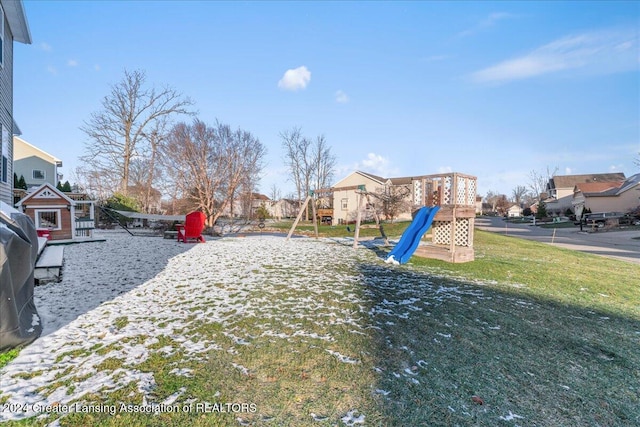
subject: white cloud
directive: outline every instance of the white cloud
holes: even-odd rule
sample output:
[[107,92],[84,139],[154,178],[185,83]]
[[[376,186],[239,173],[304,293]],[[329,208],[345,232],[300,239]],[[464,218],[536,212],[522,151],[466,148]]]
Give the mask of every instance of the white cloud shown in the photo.
[[581,70],[588,73],[607,74],[628,71],[639,68],[637,36],[633,30],[612,30],[586,33],[564,37],[542,46],[525,55],[504,61],[474,73],[471,76],[474,81],[481,83],[497,83],[530,78],[565,70]]
[[397,176],[398,170],[391,167],[389,159],[378,154],[372,153],[368,153],[366,158],[357,163],[353,169],[362,171],[386,178]]
[[499,22],[506,19],[511,19],[517,16],[515,15],[504,12],[495,12],[490,14],[473,27],[459,33],[458,36],[463,37],[469,36],[477,33],[481,31],[494,26]]
[[96,64],[95,66],[94,64],[94,70],[96,71],[100,71],[101,69],[100,65]]
[[50,74],[57,75],[57,70],[54,66],[48,65],[46,69]]
[[437,173],[449,173],[453,172],[453,170],[451,166],[441,166],[440,168],[439,166]]
[[44,51],[48,52],[52,51],[52,47],[47,43],[43,42],[40,44],[40,48]]
[[565,175],[572,175],[573,173],[573,172],[571,167],[565,167]]
[[349,102],[349,98],[347,94],[341,90],[338,90],[335,94],[335,96],[336,102],[341,103],[347,103]]
[[68,60],[67,65],[71,67],[75,67],[78,66],[78,61],[73,59],[69,59],[71,60]]
[[281,89],[291,91],[296,91],[301,89],[305,89],[309,83],[311,78],[311,72],[304,65],[295,69],[288,69],[278,83],[278,87]]

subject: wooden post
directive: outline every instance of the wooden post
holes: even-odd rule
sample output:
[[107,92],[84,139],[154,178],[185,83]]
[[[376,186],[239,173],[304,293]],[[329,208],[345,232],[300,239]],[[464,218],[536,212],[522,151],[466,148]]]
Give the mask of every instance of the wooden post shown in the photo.
[[308,204],[311,199],[311,196],[307,196],[307,197],[301,208],[301,209],[288,234],[286,240],[288,241],[293,233],[303,214]]
[[[316,211],[315,200],[311,198],[312,211],[314,227],[315,235],[316,240],[319,236],[318,229],[318,225],[316,217]],[[311,192],[309,196],[310,199],[313,195],[313,192]]]
[[354,241],[353,248],[356,249],[358,245],[358,241],[360,228],[361,218],[361,206],[363,198],[363,194],[360,192],[358,192],[358,204],[357,213],[356,226],[354,234]]

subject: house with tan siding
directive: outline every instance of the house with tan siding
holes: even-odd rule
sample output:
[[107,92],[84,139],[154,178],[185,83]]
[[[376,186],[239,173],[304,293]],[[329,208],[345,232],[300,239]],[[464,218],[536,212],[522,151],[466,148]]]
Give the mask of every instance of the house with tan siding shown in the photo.
[[13,205],[13,135],[19,132],[13,116],[13,74],[14,50],[13,45],[14,41],[31,45],[31,36],[22,0],[0,0],[0,200],[10,205]]
[[546,191],[548,197],[544,200],[548,214],[553,215],[564,215],[567,209],[571,209],[575,213],[573,206],[573,196],[576,185],[590,183],[605,183],[620,182],[625,180],[625,173],[603,173],[599,174],[569,175],[562,175],[554,176],[547,182]]
[[401,203],[402,207],[393,219],[400,220],[411,220],[413,212],[426,203],[425,197],[430,198],[424,194],[422,186],[424,176],[386,178],[356,170],[327,190],[332,193],[333,220],[331,224],[335,225],[355,222],[359,206],[365,220],[373,220],[377,214],[381,218],[381,204],[383,203],[377,195],[393,192],[397,194],[404,194],[404,198]]
[[577,217],[581,217],[583,210],[588,209],[593,213],[600,212],[619,212],[624,213],[632,211],[636,209],[640,206],[640,174],[636,174],[624,180],[609,182],[592,182],[575,184],[572,200],[572,205]]

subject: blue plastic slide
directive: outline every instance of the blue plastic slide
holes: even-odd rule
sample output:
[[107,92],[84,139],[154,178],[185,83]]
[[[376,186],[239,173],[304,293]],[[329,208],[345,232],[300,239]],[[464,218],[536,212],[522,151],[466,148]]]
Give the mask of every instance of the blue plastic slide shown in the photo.
[[389,254],[385,262],[390,263],[396,263],[403,264],[407,262],[415,251],[419,244],[421,238],[430,227],[434,217],[440,207],[435,206],[433,207],[423,207],[419,210],[414,219],[402,235],[400,240]]

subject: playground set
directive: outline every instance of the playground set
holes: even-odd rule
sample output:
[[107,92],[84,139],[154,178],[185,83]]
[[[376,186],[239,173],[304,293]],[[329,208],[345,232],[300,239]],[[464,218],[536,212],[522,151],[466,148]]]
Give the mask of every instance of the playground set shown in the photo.
[[[413,206],[421,206],[412,221],[388,256],[387,262],[401,264],[407,262],[412,255],[455,263],[469,262],[474,260],[474,252],[473,248],[477,178],[473,176],[459,173],[447,173],[415,177],[411,179]],[[354,248],[358,247],[359,232],[362,218],[363,202],[370,196],[363,184],[339,190],[354,190],[358,196],[357,213],[354,235]],[[287,240],[291,237],[307,206],[311,204],[314,219],[316,216],[315,196],[337,190],[330,188],[310,192],[302,206],[287,236]],[[430,229],[431,242],[420,244],[423,236]],[[316,238],[318,235],[317,221],[314,221]]]

